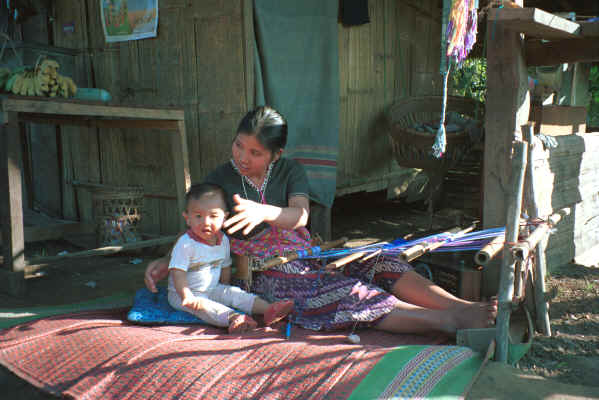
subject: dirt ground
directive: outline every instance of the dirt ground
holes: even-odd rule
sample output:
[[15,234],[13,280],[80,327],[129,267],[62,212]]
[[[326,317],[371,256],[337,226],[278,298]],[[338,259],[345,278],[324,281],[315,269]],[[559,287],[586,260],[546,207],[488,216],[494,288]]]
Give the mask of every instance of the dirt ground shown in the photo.
[[[548,277],[548,286],[557,288],[557,297],[552,300],[550,312],[554,337],[535,336],[531,350],[515,368],[491,362],[483,369],[468,398],[479,399],[599,399],[599,268],[568,264]],[[27,280],[27,297],[17,298],[0,293],[0,308],[66,304],[122,293],[134,294],[137,289],[143,286],[143,272],[148,262],[160,254],[161,249],[145,249],[137,253],[102,257],[81,258],[74,262],[45,269],[41,275]],[[406,235],[422,236],[427,230],[428,217],[422,209],[410,208],[398,201],[386,201],[383,193],[348,195],[337,200],[333,209],[333,238],[348,236],[354,244],[402,237]],[[38,390],[0,366],[0,386],[4,391],[0,398],[23,400],[50,399],[55,398]],[[52,255],[64,250],[73,251],[78,249],[66,241],[48,241],[27,246],[26,255]],[[458,212],[442,211],[436,216],[433,229],[451,228],[461,221]],[[141,263],[133,264],[134,259],[140,259]]]

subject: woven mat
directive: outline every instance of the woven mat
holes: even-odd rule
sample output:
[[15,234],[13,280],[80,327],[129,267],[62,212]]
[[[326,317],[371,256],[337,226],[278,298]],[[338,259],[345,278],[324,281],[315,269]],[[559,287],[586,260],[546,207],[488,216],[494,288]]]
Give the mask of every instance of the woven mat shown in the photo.
[[[385,356],[400,345],[439,344],[444,338],[409,335],[393,335],[371,330],[360,332],[361,345],[346,344],[344,333],[322,333],[294,328],[290,339],[286,340],[278,329],[264,328],[239,336],[228,335],[224,330],[206,326],[166,326],[152,327],[132,325],[126,321],[127,307],[119,310],[91,311],[50,317],[25,323],[0,331],[0,363],[22,378],[45,391],[78,399],[231,399],[289,399],[312,398],[347,399],[362,381]],[[403,365],[391,363],[391,370],[398,371]]]

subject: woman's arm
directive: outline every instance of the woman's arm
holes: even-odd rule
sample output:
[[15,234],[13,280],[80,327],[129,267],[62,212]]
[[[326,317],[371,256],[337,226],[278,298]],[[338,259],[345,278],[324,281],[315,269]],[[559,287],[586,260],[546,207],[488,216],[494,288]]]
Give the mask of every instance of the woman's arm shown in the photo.
[[144,281],[148,289],[153,293],[157,293],[156,283],[168,276],[169,271],[168,270],[169,257],[167,256],[151,261],[147,267],[144,276]]
[[309,213],[309,199],[303,196],[290,196],[288,203],[288,207],[279,207],[271,205],[259,203],[241,198],[237,193],[232,197],[236,204],[234,208],[235,214],[225,222],[223,226],[227,228],[227,233],[231,234],[243,229],[243,234],[248,235],[253,228],[263,222],[285,229],[294,229],[308,225],[307,224]]

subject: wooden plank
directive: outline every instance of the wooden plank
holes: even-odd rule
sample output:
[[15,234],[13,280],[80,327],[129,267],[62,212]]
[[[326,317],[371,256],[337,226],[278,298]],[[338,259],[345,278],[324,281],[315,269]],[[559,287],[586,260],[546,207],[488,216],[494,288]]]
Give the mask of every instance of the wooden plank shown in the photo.
[[0,155],[0,160],[2,164],[0,168],[1,177],[0,204],[2,219],[2,230],[4,239],[3,251],[5,268],[10,272],[18,272],[23,271],[25,263],[24,252],[24,241],[23,218],[21,163],[20,133],[16,112],[5,112],[5,124],[0,126],[0,142],[2,149]]
[[583,62],[590,62],[599,61],[599,41],[595,38],[576,38],[545,42],[538,40],[527,40],[525,47],[526,61],[528,66],[541,66],[556,65],[564,63]]
[[535,132],[550,136],[558,136],[569,135],[577,133],[584,133],[586,129],[587,112],[586,107],[579,107],[552,105],[546,105],[539,108],[533,106],[533,112],[529,119],[535,122]]
[[10,97],[2,100],[2,108],[4,112],[34,113],[49,114],[62,114],[117,118],[139,118],[163,120],[184,120],[184,110],[177,108],[170,109],[162,108],[155,108],[128,106],[105,105],[100,103],[85,102],[72,100],[45,100],[36,98],[22,99],[14,97]]
[[243,30],[244,56],[246,95],[246,105],[248,111],[255,107],[255,83],[254,64],[255,38],[254,25],[253,0],[243,0]]
[[489,10],[488,19],[489,24],[488,28],[492,31],[495,24],[499,27],[505,28],[517,33],[523,33],[528,36],[546,39],[556,39],[573,38],[579,36],[581,28],[579,24],[564,18],[555,15],[537,8],[494,8]]
[[178,120],[160,120],[138,119],[112,119],[108,118],[98,119],[94,119],[87,116],[56,115],[38,114],[31,114],[27,113],[19,116],[20,120],[42,124],[83,126],[86,127],[111,128],[142,129],[146,131],[152,129],[171,131],[177,132],[178,128]]
[[583,21],[579,22],[578,22],[581,28],[580,31],[580,35],[584,37],[599,37],[599,21],[592,22]]

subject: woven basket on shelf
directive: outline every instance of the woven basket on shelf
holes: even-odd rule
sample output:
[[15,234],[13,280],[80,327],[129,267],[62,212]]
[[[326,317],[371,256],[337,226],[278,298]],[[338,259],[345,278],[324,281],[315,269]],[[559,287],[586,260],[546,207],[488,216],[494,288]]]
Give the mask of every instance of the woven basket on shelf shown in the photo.
[[[444,179],[449,169],[453,168],[467,156],[473,145],[468,131],[462,130],[446,133],[446,151],[441,158],[437,158],[432,155],[432,148],[435,138],[435,133],[421,132],[414,127],[426,123],[437,127],[441,117],[443,96],[424,96],[407,98],[394,103],[386,114],[387,127],[394,156],[398,164],[403,167],[422,169],[428,179],[425,195],[431,217],[434,210],[434,205],[439,200]],[[483,105],[474,100],[461,97],[449,96],[447,103],[446,113],[454,112],[459,114],[466,120],[471,119],[471,126],[481,125],[475,119],[476,109],[483,110]]]
[[[440,158],[435,158],[432,154],[432,148],[435,138],[435,133],[421,132],[414,128],[414,125],[431,122],[437,125],[440,120],[442,108],[442,96],[424,96],[407,98],[394,103],[386,114],[389,134],[394,155],[399,165],[404,167],[439,170],[447,170],[459,162],[467,153],[471,147],[467,131],[446,132],[447,145],[445,154]],[[456,112],[468,118],[474,119],[477,101],[468,98],[453,96],[448,96],[446,113]],[[482,106],[479,102],[480,110]]]
[[143,205],[143,187],[134,186],[117,188],[115,187],[96,187],[91,190],[92,194],[93,210],[96,227],[96,233],[97,241],[100,246],[112,246],[142,240],[137,231],[137,226],[141,218]]

